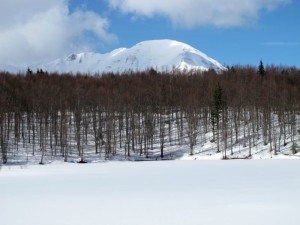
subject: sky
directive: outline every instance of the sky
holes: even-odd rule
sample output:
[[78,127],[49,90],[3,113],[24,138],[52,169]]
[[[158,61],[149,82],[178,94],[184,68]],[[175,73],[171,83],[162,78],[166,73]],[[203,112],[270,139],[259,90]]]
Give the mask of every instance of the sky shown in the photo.
[[0,0],[0,64],[6,64],[18,66],[27,66],[51,61],[58,58],[62,58],[72,53],[89,52],[107,53],[116,48],[125,47],[129,48],[142,41],[156,39],[171,39],[186,43],[198,49],[226,66],[237,65],[251,65],[256,66],[261,59],[265,64],[274,64],[280,66],[295,66],[300,68],[300,26],[299,21],[300,1],[292,0],[50,0]]

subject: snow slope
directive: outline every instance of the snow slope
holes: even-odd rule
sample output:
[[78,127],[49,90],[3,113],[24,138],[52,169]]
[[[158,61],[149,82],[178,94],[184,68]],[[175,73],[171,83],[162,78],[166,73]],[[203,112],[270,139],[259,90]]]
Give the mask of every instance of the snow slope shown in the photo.
[[100,224],[109,225],[214,225],[296,225],[300,224],[299,210],[300,206],[300,197],[299,192],[300,182],[299,175],[300,165],[298,160],[245,160],[223,161],[175,161],[153,162],[113,162],[90,164],[80,164],[32,165],[24,168],[4,166],[0,172],[0,205],[1,225],[96,225]]
[[96,73],[110,72],[121,73],[131,71],[144,71],[148,69],[153,68],[159,71],[169,71],[176,69],[183,71],[198,70],[204,71],[202,70],[214,69],[218,71],[225,69],[220,63],[194,48],[186,44],[171,40],[153,40],[141,42],[129,49],[123,48],[117,49],[107,54],[91,53],[87,53],[73,54],[63,59],[58,59],[52,62],[37,67],[46,71],[63,73],[64,72]]

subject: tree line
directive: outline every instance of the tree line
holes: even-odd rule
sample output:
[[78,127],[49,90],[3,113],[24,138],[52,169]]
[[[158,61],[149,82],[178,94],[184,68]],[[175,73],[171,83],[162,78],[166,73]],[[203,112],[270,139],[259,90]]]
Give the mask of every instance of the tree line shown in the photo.
[[[17,155],[21,155],[25,160],[37,154],[40,156],[40,163],[44,162],[45,156],[60,157],[66,161],[75,154],[83,162],[92,148],[95,156],[106,159],[119,155],[129,158],[133,155],[148,158],[153,156],[153,149],[159,147],[159,157],[165,158],[165,146],[188,145],[192,156],[195,146],[210,141],[216,145],[216,152],[223,152],[224,159],[234,154],[233,147],[238,144],[248,147],[248,157],[252,156],[252,149],[261,140],[275,155],[280,151],[280,147],[294,141],[300,131],[296,129],[299,124],[300,104],[300,72],[297,68],[269,66],[263,69],[249,66],[234,66],[220,73],[210,70],[205,72],[193,71],[183,74],[178,71],[159,73],[152,69],[142,72],[122,74],[107,74],[91,76],[83,74],[66,74],[48,73],[40,70],[35,73],[29,71],[25,74],[12,75],[4,72],[0,73],[0,146],[2,163],[6,163]],[[296,146],[292,150],[296,154]]]

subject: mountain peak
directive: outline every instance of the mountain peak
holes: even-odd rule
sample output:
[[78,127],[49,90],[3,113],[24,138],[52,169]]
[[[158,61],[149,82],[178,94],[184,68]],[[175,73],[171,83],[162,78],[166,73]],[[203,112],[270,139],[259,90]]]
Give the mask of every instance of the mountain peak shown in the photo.
[[90,74],[111,72],[116,73],[122,73],[130,71],[136,72],[139,71],[144,71],[152,68],[158,71],[165,72],[174,70],[178,70],[186,72],[193,70],[205,71],[211,69],[218,71],[221,71],[225,69],[220,63],[198,50],[187,44],[178,41],[166,39],[160,40],[149,40],[138,43],[130,48],[122,48],[116,49],[108,53],[104,54],[89,52],[76,54],[72,54],[62,59],[58,59],[49,63],[37,66],[33,69],[41,68],[45,71],[51,72],[66,73],[70,72],[75,73],[92,73]]

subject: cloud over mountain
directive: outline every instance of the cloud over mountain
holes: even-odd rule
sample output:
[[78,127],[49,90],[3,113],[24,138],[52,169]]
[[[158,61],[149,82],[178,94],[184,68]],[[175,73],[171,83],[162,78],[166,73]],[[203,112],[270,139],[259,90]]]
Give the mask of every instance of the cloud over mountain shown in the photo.
[[65,55],[75,51],[82,51],[89,50],[91,47],[86,40],[85,32],[91,32],[98,40],[109,42],[117,38],[108,31],[109,24],[108,20],[93,12],[78,9],[73,12],[69,11],[68,1],[64,0],[12,0],[1,2],[0,13],[0,63],[19,65],[38,62],[42,59],[45,61]]

